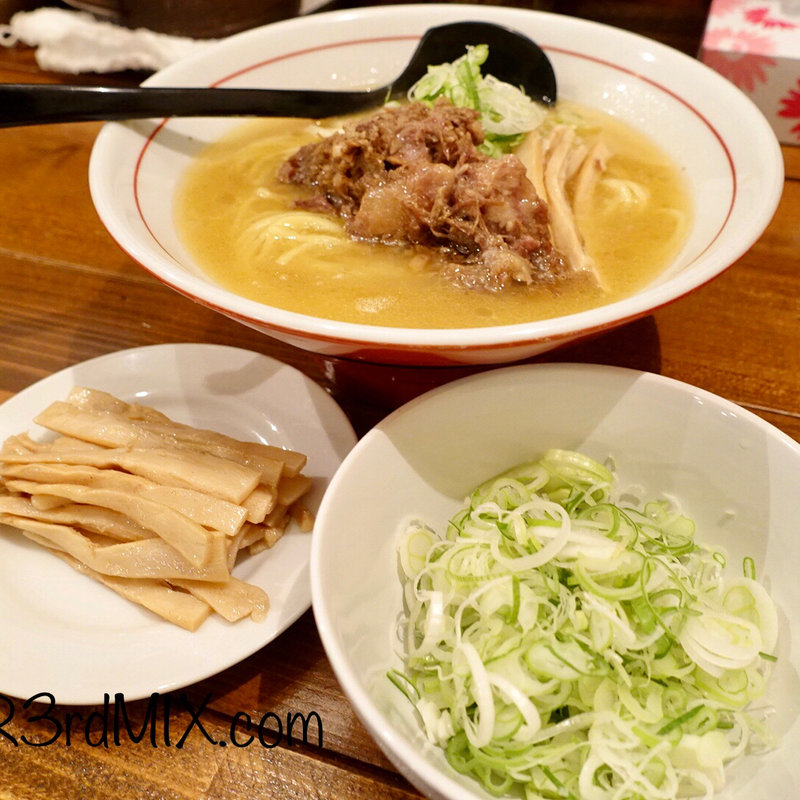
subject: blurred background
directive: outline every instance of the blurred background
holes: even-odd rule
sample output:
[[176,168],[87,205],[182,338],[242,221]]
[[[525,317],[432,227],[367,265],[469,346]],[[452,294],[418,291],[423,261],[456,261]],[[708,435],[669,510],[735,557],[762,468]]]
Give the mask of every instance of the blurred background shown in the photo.
[[[160,32],[197,38],[214,38],[303,13],[375,5],[397,4],[397,0],[94,0],[70,0],[66,2],[43,2],[39,0],[0,0],[0,23],[7,22],[15,12],[46,6],[87,10],[99,18],[131,27],[143,27]],[[511,0],[488,0],[489,4],[520,7],[560,13],[618,26],[647,36],[695,56],[700,44],[711,0],[663,0],[656,15],[638,0],[529,0],[522,2]]]

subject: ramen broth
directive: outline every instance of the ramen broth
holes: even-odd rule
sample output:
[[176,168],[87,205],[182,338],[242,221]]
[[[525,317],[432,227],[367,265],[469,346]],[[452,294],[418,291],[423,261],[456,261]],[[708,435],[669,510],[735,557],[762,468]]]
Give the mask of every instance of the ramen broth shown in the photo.
[[410,247],[356,241],[346,235],[342,221],[333,216],[294,208],[295,201],[308,195],[306,189],[277,181],[278,166],[302,145],[316,138],[329,121],[266,119],[244,123],[202,152],[185,173],[177,194],[176,217],[180,235],[195,261],[216,283],[237,294],[287,310],[340,321],[389,326],[433,328],[477,327],[519,323],[579,312],[629,296],[660,275],[684,241],[691,213],[689,192],[680,171],[658,147],[629,126],[602,113],[562,101],[550,115],[553,120],[566,120],[588,138],[601,135],[611,154],[606,169],[593,188],[590,199],[575,210],[578,227],[601,277],[602,289],[585,272],[553,285],[531,286],[513,285],[501,291],[472,290],[450,285],[440,276],[434,260],[418,257]]

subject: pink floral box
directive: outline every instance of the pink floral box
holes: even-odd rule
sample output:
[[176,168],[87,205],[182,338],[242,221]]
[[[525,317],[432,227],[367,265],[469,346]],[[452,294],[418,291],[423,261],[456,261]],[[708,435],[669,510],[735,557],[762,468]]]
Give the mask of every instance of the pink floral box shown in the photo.
[[730,80],[751,97],[771,123],[780,141],[784,144],[800,145],[800,0],[712,0],[700,55],[702,61]]

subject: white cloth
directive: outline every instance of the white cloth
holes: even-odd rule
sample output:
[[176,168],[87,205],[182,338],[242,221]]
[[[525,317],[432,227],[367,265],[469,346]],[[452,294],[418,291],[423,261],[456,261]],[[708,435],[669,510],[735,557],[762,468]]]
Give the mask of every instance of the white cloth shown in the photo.
[[0,43],[11,47],[19,42],[37,48],[35,56],[38,64],[44,70],[77,74],[83,72],[112,72],[126,70],[156,71],[208,45],[211,40],[197,40],[157,33],[146,29],[131,30],[108,22],[96,20],[90,13],[44,7],[28,12],[16,12],[7,25],[0,25]]

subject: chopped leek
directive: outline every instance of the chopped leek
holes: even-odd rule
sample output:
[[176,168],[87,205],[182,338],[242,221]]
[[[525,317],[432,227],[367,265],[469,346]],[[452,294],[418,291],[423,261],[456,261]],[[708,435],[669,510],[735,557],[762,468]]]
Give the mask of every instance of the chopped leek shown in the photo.
[[500,80],[491,75],[482,76],[481,67],[488,57],[488,45],[467,46],[466,54],[453,62],[428,67],[428,72],[409,90],[408,99],[432,105],[440,96],[448,99],[456,106],[474,109],[480,113],[485,139],[480,148],[484,153],[496,157],[512,151],[522,140],[525,134],[539,126],[543,120],[546,112],[544,107],[530,99],[521,89]]
[[694,524],[670,502],[635,502],[619,492],[613,472],[583,454],[551,449],[537,462],[520,466],[478,487],[440,536],[421,522],[410,523],[398,546],[405,607],[399,630],[404,670],[389,677],[412,704],[430,741],[442,747],[452,768],[476,778],[491,795],[511,794],[531,800],[577,799],[586,800],[666,800],[694,796],[712,797],[725,783],[724,768],[736,755],[775,743],[756,714],[744,709],[762,695],[778,637],[775,605],[748,568],[744,577],[725,577],[719,553],[694,541]]

